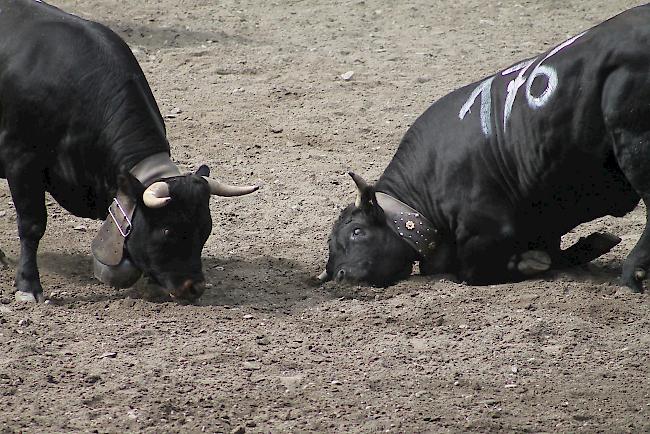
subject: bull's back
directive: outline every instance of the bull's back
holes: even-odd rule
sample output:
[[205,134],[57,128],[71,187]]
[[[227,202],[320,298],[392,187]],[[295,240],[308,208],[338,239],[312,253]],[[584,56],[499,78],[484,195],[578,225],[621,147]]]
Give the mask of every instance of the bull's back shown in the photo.
[[115,185],[117,171],[128,156],[136,162],[152,153],[168,151],[163,122],[144,75],[127,45],[115,34],[103,25],[85,20],[43,3],[27,0],[8,1],[2,0],[0,4],[0,165],[6,167],[25,154],[35,154],[47,188],[60,204],[76,215],[102,218]]
[[[640,198],[620,168],[615,153],[615,145],[607,117],[612,113],[627,118],[635,118],[635,130],[650,131],[650,108],[647,103],[650,99],[650,5],[644,5],[627,11],[565,41],[542,55],[537,57],[521,90],[522,94],[518,112],[513,111],[508,125],[513,133],[505,132],[498,145],[516,157],[514,167],[519,174],[521,199],[517,204],[521,226],[546,227],[561,235],[577,225],[605,215],[621,216],[632,210]],[[604,91],[612,80],[619,80],[622,74],[624,83],[615,95]],[[630,110],[644,110],[644,116],[633,115]]]
[[[603,113],[603,88],[612,72],[622,69],[641,70],[647,79],[628,83],[630,91],[638,92],[638,105],[650,100],[650,21],[650,7],[646,5],[632,9],[560,43],[546,52],[513,65],[479,81],[454,91],[434,103],[411,127],[381,179],[389,190],[399,190],[399,183],[418,189],[423,199],[411,201],[449,228],[483,211],[499,220],[511,219],[514,227],[541,227],[560,234],[581,223],[606,214],[622,215],[634,208],[638,198],[617,165]],[[638,126],[650,131],[650,107],[644,125]],[[417,196],[409,192],[406,197]]]

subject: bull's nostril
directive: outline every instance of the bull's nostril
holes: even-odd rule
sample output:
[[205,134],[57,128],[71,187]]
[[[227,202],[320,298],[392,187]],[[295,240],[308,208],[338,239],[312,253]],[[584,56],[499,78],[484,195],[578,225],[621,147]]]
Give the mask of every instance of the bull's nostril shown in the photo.
[[206,283],[202,280],[198,280],[186,279],[176,290],[170,291],[170,295],[177,300],[189,301],[191,302],[195,301],[202,296],[204,292],[206,287]]
[[345,274],[346,274],[344,269],[340,269],[337,273],[336,275],[336,279],[337,281],[341,281],[345,278]]

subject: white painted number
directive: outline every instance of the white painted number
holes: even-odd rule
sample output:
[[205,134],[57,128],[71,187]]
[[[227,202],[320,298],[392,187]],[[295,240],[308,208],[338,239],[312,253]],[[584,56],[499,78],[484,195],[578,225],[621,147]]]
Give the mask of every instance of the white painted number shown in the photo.
[[526,83],[526,79],[524,76],[529,67],[533,64],[536,59],[532,59],[521,63],[503,72],[502,75],[507,75],[513,72],[520,71],[516,78],[508,83],[506,100],[504,105],[503,128],[505,131],[518,90],[522,85]]
[[[531,66],[536,62],[538,58],[522,62],[503,71],[501,75],[506,76],[519,71],[517,76],[508,83],[503,116],[503,129],[506,130],[518,90],[525,84],[527,102],[530,108],[535,110],[544,107],[556,91],[559,81],[557,71],[551,66],[542,64],[547,60],[582,37],[587,32],[583,32],[559,45],[552,50],[535,66],[526,78],[526,74]],[[459,117],[462,121],[467,113],[471,113],[471,108],[477,97],[481,95],[480,121],[483,133],[488,137],[492,135],[491,92],[492,83],[495,77],[491,76],[477,86],[459,112]],[[538,96],[532,95],[532,86],[535,79],[542,76],[546,77],[546,87]]]
[[482,82],[478,87],[476,87],[467,101],[460,110],[459,116],[462,121],[467,113],[471,113],[471,107],[474,103],[477,97],[481,94],[480,117],[481,125],[483,133],[487,136],[491,136],[491,88],[494,77],[492,77]]

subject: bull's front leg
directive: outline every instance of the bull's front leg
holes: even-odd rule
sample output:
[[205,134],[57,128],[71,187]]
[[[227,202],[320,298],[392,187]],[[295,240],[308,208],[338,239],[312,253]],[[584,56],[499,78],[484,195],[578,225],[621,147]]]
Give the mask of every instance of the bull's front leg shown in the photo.
[[548,252],[543,250],[528,250],[521,253],[516,253],[511,256],[507,266],[510,273],[520,274],[524,277],[531,277],[546,271],[550,269],[553,264],[552,259]]
[[17,215],[18,232],[20,240],[20,255],[17,267],[15,280],[16,292],[15,297],[17,301],[36,302],[44,302],[44,297],[37,265],[37,252],[40,241],[46,229],[47,215],[45,204],[45,189],[40,170],[30,170],[31,168],[21,164],[14,164],[7,174],[7,178]]
[[454,244],[446,241],[442,241],[437,243],[435,250],[431,256],[420,260],[419,265],[420,273],[427,276],[445,274],[456,274],[457,270],[455,254],[455,248]]
[[471,284],[489,284],[518,281],[543,273],[551,268],[551,257],[545,250],[529,249],[522,249],[514,236],[505,231],[492,234],[483,234],[470,237],[464,242],[459,244],[458,252],[459,264],[459,278]]
[[[562,251],[560,247],[560,240],[532,243],[531,249],[514,253],[510,256],[507,266],[508,274],[510,274],[510,280],[519,280],[537,275],[552,268],[562,268],[583,265],[608,252],[622,240],[618,237],[609,233],[593,233],[586,237],[581,237],[575,244]],[[499,244],[495,243],[491,248],[495,253],[499,248]]]

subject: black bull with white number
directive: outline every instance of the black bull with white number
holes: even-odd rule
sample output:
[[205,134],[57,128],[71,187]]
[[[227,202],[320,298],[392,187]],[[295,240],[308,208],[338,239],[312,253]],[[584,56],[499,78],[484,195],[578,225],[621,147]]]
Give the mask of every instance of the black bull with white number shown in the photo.
[[46,227],[45,191],[49,192],[65,209],[78,216],[106,220],[93,244],[95,272],[100,279],[116,286],[130,286],[143,272],[174,297],[190,301],[199,297],[205,288],[200,253],[213,227],[208,204],[210,194],[233,196],[251,193],[258,188],[229,186],[209,177],[209,169],[202,165],[195,174],[182,175],[170,158],[163,119],[142,71],[127,44],[105,26],[67,14],[52,6],[30,0],[0,0],[0,175],[7,179],[16,210],[21,249],[16,278],[16,299],[25,301],[44,300],[36,260],[37,249]]
[[[548,269],[586,263],[611,249],[621,239],[608,233],[594,233],[561,251],[560,238],[577,225],[605,215],[622,216],[634,209],[640,198],[650,206],[650,5],[644,5],[625,12],[562,43],[547,52],[450,93],[430,106],[406,132],[394,157],[374,186],[352,174],[358,188],[358,202],[346,208],[335,224],[329,240],[330,258],[320,280],[341,279],[387,285],[409,275],[416,260],[423,274],[454,273],[468,283],[481,284],[520,280]],[[640,239],[623,264],[622,283],[640,292],[650,263],[650,230],[647,225]]]

